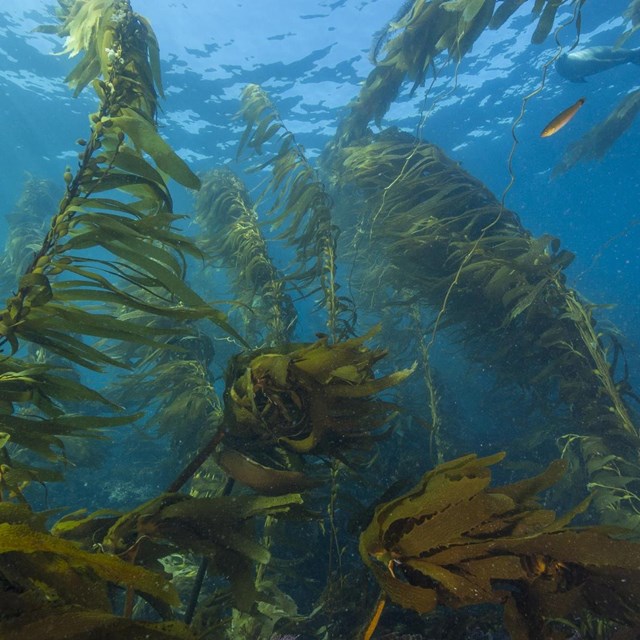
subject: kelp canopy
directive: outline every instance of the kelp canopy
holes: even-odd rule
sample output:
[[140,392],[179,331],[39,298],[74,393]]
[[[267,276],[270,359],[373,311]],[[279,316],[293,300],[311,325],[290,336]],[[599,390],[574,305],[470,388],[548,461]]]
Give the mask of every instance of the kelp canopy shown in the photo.
[[[5,260],[16,276],[0,325],[0,551],[0,634],[3,638],[68,637],[187,638],[349,638],[396,637],[406,630],[441,639],[471,637],[464,613],[470,605],[488,634],[505,628],[514,639],[636,637],[640,626],[638,529],[640,508],[635,399],[619,339],[595,321],[595,309],[567,284],[566,270],[574,256],[549,234],[536,237],[488,188],[435,145],[391,127],[372,134],[407,79],[413,93],[449,59],[456,67],[486,28],[498,28],[525,3],[520,0],[417,0],[406,3],[376,38],[372,72],[316,167],[263,87],[251,83],[242,93],[238,158],[248,156],[248,174],[266,177],[255,199],[241,177],[241,167],[216,167],[198,177],[157,131],[161,87],[159,46],[150,24],[124,0],[59,0],[56,25],[42,29],[66,38],[63,53],[83,56],[66,79],[76,95],[92,86],[99,106],[79,147],[77,171],[67,167],[61,200],[48,199],[41,182],[28,182],[17,215],[36,206],[50,209],[51,223],[36,240],[41,219],[29,214],[29,235],[11,234]],[[142,449],[152,431],[168,441],[164,451],[171,479],[124,509],[80,509],[67,515],[36,511],[28,484],[61,480],[68,438],[98,437],[101,427],[129,425],[144,417],[146,427],[130,433]],[[439,385],[430,350],[446,331],[468,358],[492,369],[495,385],[522,399],[540,424],[510,457],[537,468],[537,475],[491,487],[491,467],[504,459],[503,452],[479,458],[438,429],[455,420],[450,408],[462,391]],[[578,22],[584,1],[535,0],[533,43],[541,43],[557,26],[557,13],[564,5]],[[199,235],[194,242],[180,230],[170,179],[193,191]],[[191,258],[204,263],[208,291],[232,290],[233,313],[211,305],[185,277]],[[82,374],[115,370],[125,371],[120,387],[103,388]],[[397,606],[387,632],[375,630],[387,600]],[[122,453],[114,475],[141,477]],[[427,471],[429,438],[441,463]],[[633,100],[613,118],[620,126],[634,110]],[[315,305],[303,324],[298,316],[311,296]],[[377,584],[381,591],[375,614],[367,626]],[[524,459],[523,448],[536,449],[539,460]],[[543,505],[538,494],[561,485]],[[569,485],[581,498],[562,501]],[[636,27],[633,2],[624,17]],[[289,261],[274,259],[279,242]],[[87,415],[95,404],[107,415]],[[410,619],[404,608],[424,615]],[[36,468],[38,458],[53,464]]]

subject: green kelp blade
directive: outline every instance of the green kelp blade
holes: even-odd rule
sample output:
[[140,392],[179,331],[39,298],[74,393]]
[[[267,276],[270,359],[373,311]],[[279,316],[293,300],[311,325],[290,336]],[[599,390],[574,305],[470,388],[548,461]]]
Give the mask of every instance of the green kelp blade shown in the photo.
[[152,335],[161,336],[166,336],[169,331],[160,329],[155,331],[141,324],[126,321],[110,315],[99,313],[91,313],[77,307],[52,303],[48,308],[55,312],[61,321],[69,323],[73,330],[85,336],[92,336],[142,344],[158,348],[162,344],[153,339]]
[[162,82],[160,60],[158,41],[149,21],[144,17],[138,14],[137,19],[139,20],[145,25],[147,34],[146,41],[147,48],[149,59],[149,65],[151,69],[153,81],[158,94],[162,97],[164,97],[163,85]]
[[140,418],[143,414],[139,413],[113,417],[95,416],[66,415],[46,419],[28,418],[15,415],[0,414],[0,429],[11,436],[11,441],[17,445],[26,447],[52,461],[58,461],[61,456],[53,450],[64,451],[64,443],[59,436],[88,437],[95,439],[107,439],[104,435],[100,433],[101,429],[127,425]]
[[61,373],[69,372],[69,367],[62,367],[58,368],[46,365],[36,365],[15,359],[3,361],[4,370],[0,372],[0,397],[16,402],[32,402],[48,415],[59,415],[62,411],[59,407],[52,405],[49,398],[55,398],[59,401],[88,402],[97,402],[115,409],[121,408],[95,390],[82,384],[66,375],[57,375],[57,370]]
[[[121,516],[121,512],[118,512],[111,509],[101,509],[88,514],[86,509],[80,509],[62,517],[54,523],[50,530],[51,534],[60,538],[71,540],[79,543],[85,548],[91,548],[96,539],[102,539],[108,530],[117,520]],[[100,532],[103,534],[98,537],[96,535]]]
[[38,532],[23,524],[0,524],[0,554],[11,553],[25,554],[48,553],[56,555],[71,563],[74,567],[92,571],[103,580],[125,587],[131,587],[174,606],[179,604],[179,597],[174,587],[161,575],[124,561],[113,555],[90,553],[79,549],[75,544],[50,535]]
[[562,3],[561,0],[549,0],[543,10],[531,40],[532,44],[542,44],[552,30],[556,14]]
[[117,200],[109,198],[95,198],[97,197],[86,198],[78,197],[71,200],[67,210],[71,211],[84,212],[95,209],[111,211],[117,211],[127,213],[135,218],[141,218],[146,215],[134,205],[130,203],[127,204]]
[[71,87],[74,88],[73,97],[77,98],[84,88],[94,81],[94,80],[100,73],[101,66],[99,58],[93,54],[87,53],[66,77],[64,81]]
[[120,190],[130,194],[132,197],[137,197],[141,191],[151,196],[151,200],[157,203],[158,200],[162,201],[169,210],[173,205],[170,194],[167,189],[158,183],[138,175],[117,171],[112,168],[109,172],[96,174],[81,182],[81,188],[83,192],[92,194],[115,190]]
[[162,188],[166,188],[161,174],[137,152],[132,148],[126,145],[123,145],[119,147],[116,157],[113,161],[113,165],[128,173],[140,176],[151,182],[154,182]]
[[110,638],[119,638],[129,640],[198,640],[184,623],[176,621],[158,622],[143,622],[117,616],[103,611],[73,607],[46,607],[33,612],[25,613],[19,617],[20,624],[0,623],[0,630],[3,640],[34,640],[38,638],[49,640],[94,640]]
[[73,362],[91,370],[100,371],[106,365],[122,368],[129,368],[129,366],[117,359],[110,357],[98,349],[69,334],[70,329],[62,319],[45,313],[36,314],[34,309],[19,327],[19,335],[25,340],[40,345]]
[[135,145],[151,156],[159,168],[179,183],[189,188],[196,190],[200,189],[200,180],[191,170],[188,166],[159,135],[152,123],[131,109],[123,107],[122,111],[123,115],[112,118],[113,123],[131,138]]
[[[212,307],[205,302],[200,307],[188,307],[180,305],[163,303],[154,305],[133,296],[127,294],[111,284],[107,279],[97,274],[67,265],[65,269],[87,277],[87,281],[82,280],[66,281],[57,282],[55,286],[55,295],[58,300],[92,301],[117,304],[148,313],[174,319],[178,321],[192,321],[207,318],[245,346],[249,346],[230,324],[225,313]],[[96,282],[96,288],[91,288],[91,281]]]

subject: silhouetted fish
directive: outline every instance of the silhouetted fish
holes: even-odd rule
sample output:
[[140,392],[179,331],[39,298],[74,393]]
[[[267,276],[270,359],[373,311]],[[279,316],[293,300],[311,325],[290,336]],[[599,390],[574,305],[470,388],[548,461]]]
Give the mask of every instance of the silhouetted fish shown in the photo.
[[622,64],[631,63],[640,65],[640,49],[626,49],[603,46],[597,46],[562,54],[556,62],[556,69],[563,77],[574,82],[584,82],[586,77],[609,69]]

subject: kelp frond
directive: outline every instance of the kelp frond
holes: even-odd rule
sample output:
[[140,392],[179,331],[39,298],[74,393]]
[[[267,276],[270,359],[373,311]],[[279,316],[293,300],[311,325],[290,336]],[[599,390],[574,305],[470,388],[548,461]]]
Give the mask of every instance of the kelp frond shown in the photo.
[[[365,198],[361,226],[368,230],[372,245],[367,254],[377,257],[375,263],[362,264],[363,288],[370,290],[374,306],[380,286],[387,286],[439,311],[432,341],[439,326],[457,327],[470,355],[479,361],[491,363],[501,382],[535,390],[552,407],[571,414],[572,431],[599,438],[601,450],[628,457],[638,441],[637,431],[625,399],[633,397],[626,384],[618,383],[614,355],[604,331],[596,327],[591,310],[576,292],[566,287],[563,271],[572,262],[573,254],[560,248],[559,241],[549,236],[534,238],[522,226],[515,214],[505,209],[485,187],[435,147],[389,130],[375,140],[344,149],[339,178],[351,191],[355,186]],[[626,512],[628,529],[638,525],[638,516],[631,510]],[[637,477],[631,466],[634,457],[629,457],[628,473]],[[603,503],[603,518],[611,517]]]
[[369,448],[376,440],[375,432],[386,424],[396,408],[394,404],[374,398],[376,394],[400,383],[412,373],[413,368],[397,371],[383,377],[374,377],[374,364],[386,355],[385,351],[366,348],[364,344],[380,327],[375,327],[366,335],[330,345],[326,337],[307,345],[293,345],[282,351],[264,350],[238,358],[228,372],[225,410],[230,436],[249,444],[262,442],[266,445],[278,445],[300,454],[321,453],[342,456],[347,448]]
[[[531,41],[534,44],[542,44],[552,31],[557,13],[560,8],[565,5],[574,5],[578,12],[586,0],[536,0],[534,5],[532,11],[537,16],[537,23]],[[505,0],[497,7],[490,24],[490,28],[497,29],[524,4],[526,0]]]
[[0,604],[0,635],[7,640],[44,637],[61,640],[69,635],[71,628],[75,639],[82,640],[98,637],[123,637],[135,639],[190,640],[194,638],[185,625],[175,622],[152,623],[132,620],[114,614],[112,602],[113,586],[124,588],[136,592],[164,613],[179,603],[177,591],[161,574],[133,564],[110,554],[89,552],[78,547],[75,543],[47,532],[43,524],[49,514],[34,513],[24,505],[0,503],[0,576],[2,580],[2,598]]
[[552,636],[540,632],[552,621],[560,619],[578,621],[588,614],[600,616],[637,631],[640,619],[637,594],[633,585],[640,573],[639,544],[612,538],[611,530],[597,527],[569,528],[569,523],[588,506],[588,498],[566,514],[559,516],[538,504],[537,494],[557,483],[566,466],[560,461],[553,462],[542,475],[499,487],[491,488],[491,466],[502,460],[504,453],[483,458],[470,455],[444,463],[424,475],[420,483],[407,494],[378,506],[373,519],[360,538],[360,554],[376,577],[384,593],[397,604],[426,614],[440,605],[458,607],[488,603],[504,605],[505,626],[514,638],[526,640]]
[[274,203],[271,210],[273,227],[281,230],[278,236],[295,249],[299,267],[289,278],[306,286],[318,278],[323,295],[323,305],[328,316],[327,323],[330,336],[335,340],[353,334],[355,317],[351,301],[346,296],[338,296],[339,285],[336,280],[336,247],[338,230],[332,222],[332,201],[294,136],[286,127],[272,102],[264,91],[257,85],[247,85],[243,92],[241,113],[247,125],[240,142],[239,153],[248,145],[260,155],[263,145],[271,141],[277,141],[279,151],[256,168],[271,167],[272,177],[269,186],[275,196]]
[[623,13],[623,18],[627,24],[627,28],[620,38],[616,42],[616,47],[623,46],[626,41],[640,28],[640,0],[629,0],[629,4]]
[[[91,343],[91,338],[152,344],[168,331],[149,331],[143,326],[108,312],[116,308],[143,311],[179,321],[207,318],[238,338],[223,312],[211,307],[185,283],[186,255],[201,255],[194,245],[173,228],[177,220],[167,182],[167,176],[195,190],[200,181],[161,137],[156,128],[157,93],[159,86],[155,37],[147,22],[132,11],[126,0],[90,0],[86,2],[62,2],[57,16],[62,24],[49,30],[68,37],[68,51],[85,54],[68,81],[79,90],[91,82],[99,100],[99,108],[90,118],[89,140],[78,140],[81,150],[75,176],[68,167],[63,177],[67,187],[45,237],[19,281],[16,293],[8,299],[6,308],[0,312],[0,346],[8,345],[13,356],[22,342],[34,344],[68,361],[97,371],[107,366],[128,366]],[[1,419],[10,422],[10,407]],[[23,385],[28,386],[29,374],[23,374]],[[100,312],[95,311],[94,303],[101,305]],[[56,437],[53,429],[47,437]]]
[[[407,78],[414,83],[412,91],[423,84],[430,73],[435,77],[442,63],[438,58],[444,53],[457,64],[471,49],[476,41],[487,27],[498,28],[523,4],[525,0],[504,0],[498,4],[495,0],[415,0],[404,4],[395,19],[379,32],[374,51],[374,67],[364,83],[357,98],[351,105],[351,111],[338,128],[333,146],[339,148],[366,135],[368,125],[372,121],[379,125]],[[533,43],[542,43],[553,28],[557,11],[561,6],[576,3],[582,5],[585,0],[537,0],[533,13],[539,14],[538,22],[532,39]]]
[[[245,323],[251,342],[255,345],[277,346],[290,341],[296,323],[296,313],[291,298],[285,289],[286,283],[284,276],[274,265],[269,254],[266,241],[259,226],[257,217],[245,185],[228,169],[216,169],[203,176],[203,185],[198,194],[195,219],[202,229],[200,246],[207,254],[230,270],[235,293],[241,304],[240,311],[245,318]],[[264,336],[260,338],[261,330],[267,329]]]
[[148,564],[173,552],[191,551],[208,557],[210,572],[226,576],[230,581],[236,607],[242,610],[249,610],[255,602],[254,568],[252,563],[267,564],[270,559],[270,551],[255,540],[253,524],[256,519],[268,516],[283,518],[300,514],[302,501],[301,496],[293,494],[275,497],[255,496],[223,496],[211,498],[199,498],[173,493],[166,493],[145,503],[118,519],[110,528],[103,541],[104,547],[118,554],[127,553],[134,549],[137,558]]

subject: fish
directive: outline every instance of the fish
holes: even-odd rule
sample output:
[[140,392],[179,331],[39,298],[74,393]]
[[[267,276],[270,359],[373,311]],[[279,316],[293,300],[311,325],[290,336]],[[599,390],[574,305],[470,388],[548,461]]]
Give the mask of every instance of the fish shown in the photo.
[[623,64],[630,63],[640,65],[640,49],[626,49],[607,46],[597,46],[562,54],[555,63],[556,69],[561,76],[573,82],[585,82],[585,78]]
[[540,137],[548,137],[554,134],[567,124],[575,115],[585,102],[585,98],[580,98],[577,102],[557,115],[545,126],[540,135]]

